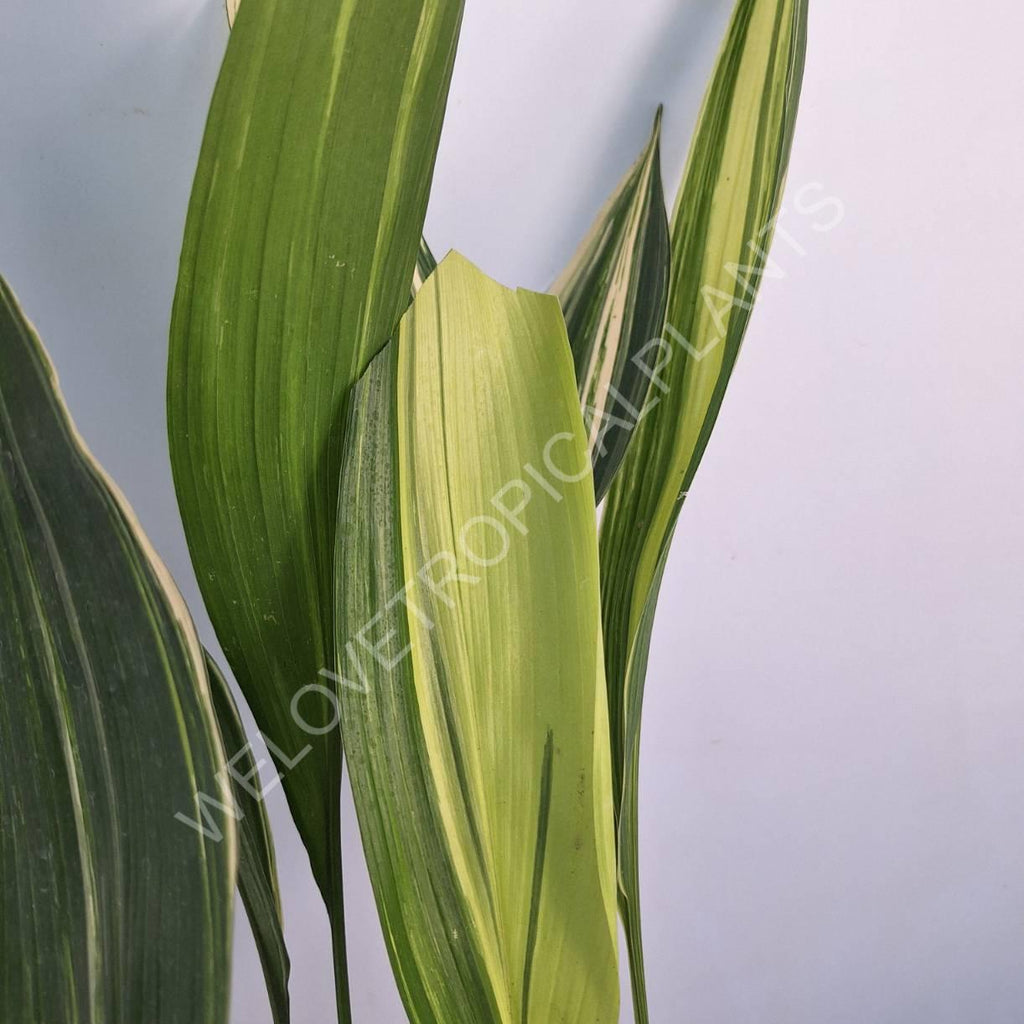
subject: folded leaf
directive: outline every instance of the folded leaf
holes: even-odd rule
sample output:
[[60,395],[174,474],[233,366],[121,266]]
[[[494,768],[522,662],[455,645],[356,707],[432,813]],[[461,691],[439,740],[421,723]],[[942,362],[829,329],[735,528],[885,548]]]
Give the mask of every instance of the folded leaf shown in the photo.
[[172,321],[168,385],[169,429],[175,484],[197,576],[220,643],[284,777],[284,789],[332,918],[340,1018],[348,1020],[339,835],[340,737],[330,726],[332,709],[315,688],[332,664],[333,549],[345,394],[407,308],[462,10],[459,0],[247,0],[232,32],[213,99],[189,209]]
[[283,920],[274,848],[269,819],[263,799],[259,772],[233,696],[227,682],[213,658],[206,652],[205,658],[218,725],[229,761],[233,793],[238,821],[238,887],[254,937],[263,970],[275,1024],[287,1024],[290,1018],[288,987],[290,964],[283,933]]
[[652,380],[649,402],[607,500],[600,536],[605,653],[612,731],[614,780],[618,811],[621,906],[629,942],[637,1022],[647,1022],[640,937],[637,850],[637,785],[641,707],[649,643],[659,585],[677,517],[716,420],[763,274],[780,203],[793,135],[804,62],[807,0],[739,0],[704,103],[672,223],[672,272],[665,334],[645,354],[644,364]]
[[154,1024],[224,1024],[228,1010],[232,910],[236,852],[230,793],[221,776],[225,763],[198,641],[182,600],[122,497],[81,444],[62,401],[49,360],[6,284],[0,279],[0,961],[0,1019],[6,1024],[150,1022]]
[[640,357],[646,343],[660,335],[664,322],[670,257],[668,226],[660,169],[660,139],[661,111],[659,107],[649,145],[599,215],[568,267],[552,289],[560,299],[570,340],[593,465],[597,503],[603,499],[621,463],[650,384]]
[[453,253],[430,275],[401,324],[399,335],[374,361],[355,389],[344,463],[338,522],[337,645],[347,762],[381,923],[408,1016],[415,1024],[612,1023],[618,1020],[613,819],[599,617],[598,570],[591,472],[564,324],[555,297],[503,289]]

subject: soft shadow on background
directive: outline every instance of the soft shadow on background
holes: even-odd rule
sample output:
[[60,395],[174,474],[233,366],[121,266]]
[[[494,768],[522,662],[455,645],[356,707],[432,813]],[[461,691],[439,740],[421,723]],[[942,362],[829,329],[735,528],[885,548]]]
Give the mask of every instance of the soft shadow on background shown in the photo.
[[[1024,426],[1019,397],[1024,360],[1011,266],[1021,251],[1024,89],[1016,67],[1024,13],[1008,0],[989,0],[970,9],[945,3],[927,20],[911,2],[812,3],[807,76],[783,222],[796,242],[773,251],[784,276],[767,284],[717,430],[681,521],[655,628],[645,722],[642,841],[652,1017],[661,1024],[1020,1024],[1024,1001]],[[0,267],[47,341],[81,432],[129,497],[181,587],[210,643],[171,489],[163,405],[168,320],[184,216],[209,99],[228,30],[215,0],[99,0],[54,7],[29,0],[7,0],[0,46]],[[657,102],[665,102],[664,172],[670,203],[682,171],[689,135],[730,6],[725,0],[638,0],[634,3],[471,0],[466,19],[426,232],[438,253],[456,246],[505,284],[546,288],[646,139]],[[333,1009],[327,922],[278,790],[270,799],[281,868],[296,1024],[323,1024]],[[402,1022],[348,803],[346,846],[354,1009],[358,1022]],[[232,1024],[268,1024],[270,1018],[252,938],[239,916]],[[799,208],[800,196],[839,199],[845,218],[831,230]]]

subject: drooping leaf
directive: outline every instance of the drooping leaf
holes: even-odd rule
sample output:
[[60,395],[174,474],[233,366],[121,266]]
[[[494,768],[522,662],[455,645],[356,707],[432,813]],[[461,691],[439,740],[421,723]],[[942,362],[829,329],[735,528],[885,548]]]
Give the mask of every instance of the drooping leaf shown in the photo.
[[564,323],[555,297],[503,289],[453,253],[429,277],[401,324],[399,336],[374,361],[355,389],[343,469],[338,524],[337,649],[346,755],[365,849],[384,934],[409,1019],[417,1024],[549,1024],[561,1021],[613,1024],[618,1019],[613,818],[599,616],[597,549],[591,473]]
[[660,139],[661,111],[659,107],[650,142],[599,215],[568,267],[552,289],[559,297],[566,320],[594,470],[596,501],[602,501],[621,463],[651,380],[643,372],[640,355],[649,341],[659,336],[664,323],[670,258],[668,225],[660,168]]
[[317,688],[332,663],[333,547],[345,394],[407,307],[462,10],[459,0],[246,0],[232,32],[212,103],[188,215],[172,320],[168,388],[170,445],[176,490],[197,575],[224,653],[284,775],[284,789],[332,919],[340,1019],[349,1020],[339,839],[340,737],[329,725],[334,711]]
[[[0,1019],[6,1024],[77,1022],[84,1024],[222,1024],[227,1018],[236,837],[230,812],[217,828],[204,828],[203,799],[230,809],[230,793],[218,775],[226,761],[216,724],[199,644],[183,602],[119,492],[84,448],[67,414],[45,351],[5,282],[0,279]],[[197,823],[188,828],[176,814]]]
[[738,0],[704,103],[672,223],[672,269],[665,334],[646,352],[644,365],[652,381],[650,397],[607,501],[600,536],[604,636],[612,735],[614,780],[618,811],[620,903],[629,939],[637,1022],[648,1021],[643,975],[637,855],[637,781],[642,697],[650,638],[659,586],[676,520],[715,423],[766,264],[768,250],[779,209],[792,140],[803,69],[806,34],[807,0]]
[[238,825],[238,865],[237,884],[253,934],[262,966],[275,1024],[288,1024],[290,1017],[288,986],[290,963],[283,932],[283,919],[273,841],[257,765],[229,685],[209,652],[204,653],[216,716],[228,761]]

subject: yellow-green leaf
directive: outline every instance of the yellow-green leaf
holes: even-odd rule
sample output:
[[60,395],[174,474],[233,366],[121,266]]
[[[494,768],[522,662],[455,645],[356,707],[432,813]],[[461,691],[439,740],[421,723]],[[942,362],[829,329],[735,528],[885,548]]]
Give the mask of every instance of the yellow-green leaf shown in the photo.
[[665,333],[647,352],[645,365],[652,379],[649,401],[607,500],[600,536],[603,616],[619,838],[620,904],[629,938],[637,1022],[648,1021],[643,975],[637,854],[637,792],[641,707],[651,629],[660,581],[676,521],[716,420],[758,290],[779,209],[792,140],[804,63],[807,0],[738,0],[704,103],[672,222],[671,279]]
[[348,1020],[340,850],[340,740],[337,730],[319,731],[332,712],[321,702],[301,698],[332,664],[332,589],[334,532],[346,393],[407,307],[462,12],[462,0],[244,0],[234,27],[211,106],[188,215],[172,319],[168,387],[170,445],[175,485],[197,577],[224,653],[284,775],[284,789],[332,919],[340,1017]]
[[453,253],[426,281],[401,324],[398,337],[375,359],[355,390],[342,477],[337,545],[337,663],[346,751],[360,826],[387,946],[409,1018],[417,1024],[614,1024],[618,1018],[613,817],[601,644],[596,532],[590,464],[564,323],[555,297],[506,290]]
[[235,829],[225,763],[199,644],[183,602],[124,499],[85,449],[67,413],[46,354],[7,286],[0,278],[0,1019],[6,1024],[222,1024],[227,1019],[235,858]]
[[552,289],[559,297],[566,320],[594,470],[596,501],[602,501],[621,463],[650,384],[641,360],[645,344],[660,334],[664,321],[669,269],[669,235],[660,168],[660,138],[661,112],[660,107],[648,145],[599,215],[568,267]]

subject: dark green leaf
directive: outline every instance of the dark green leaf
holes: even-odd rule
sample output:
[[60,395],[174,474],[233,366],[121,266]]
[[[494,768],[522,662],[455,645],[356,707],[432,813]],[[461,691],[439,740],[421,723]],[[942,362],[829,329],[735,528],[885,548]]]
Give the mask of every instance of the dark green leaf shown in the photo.
[[43,348],[5,283],[0,279],[0,1019],[6,1024],[223,1024],[227,1017],[236,849],[231,797],[223,776],[225,758],[212,708],[201,649],[183,602],[124,501],[76,435]]
[[413,296],[425,282],[428,277],[433,273],[437,266],[436,260],[425,238],[421,240],[414,275],[412,292]]
[[230,767],[229,771],[238,819],[238,889],[245,907],[262,965],[275,1024],[287,1024],[290,1018],[288,987],[290,964],[283,933],[283,921],[274,848],[269,819],[263,800],[259,772],[230,687],[213,658],[206,651],[206,663],[216,715]]
[[621,463],[651,382],[642,367],[642,353],[648,342],[660,335],[664,322],[670,258],[668,227],[660,168],[660,137],[661,111],[659,107],[650,142],[599,215],[566,271],[552,289],[559,297],[566,320],[594,470],[596,501],[602,501]]

